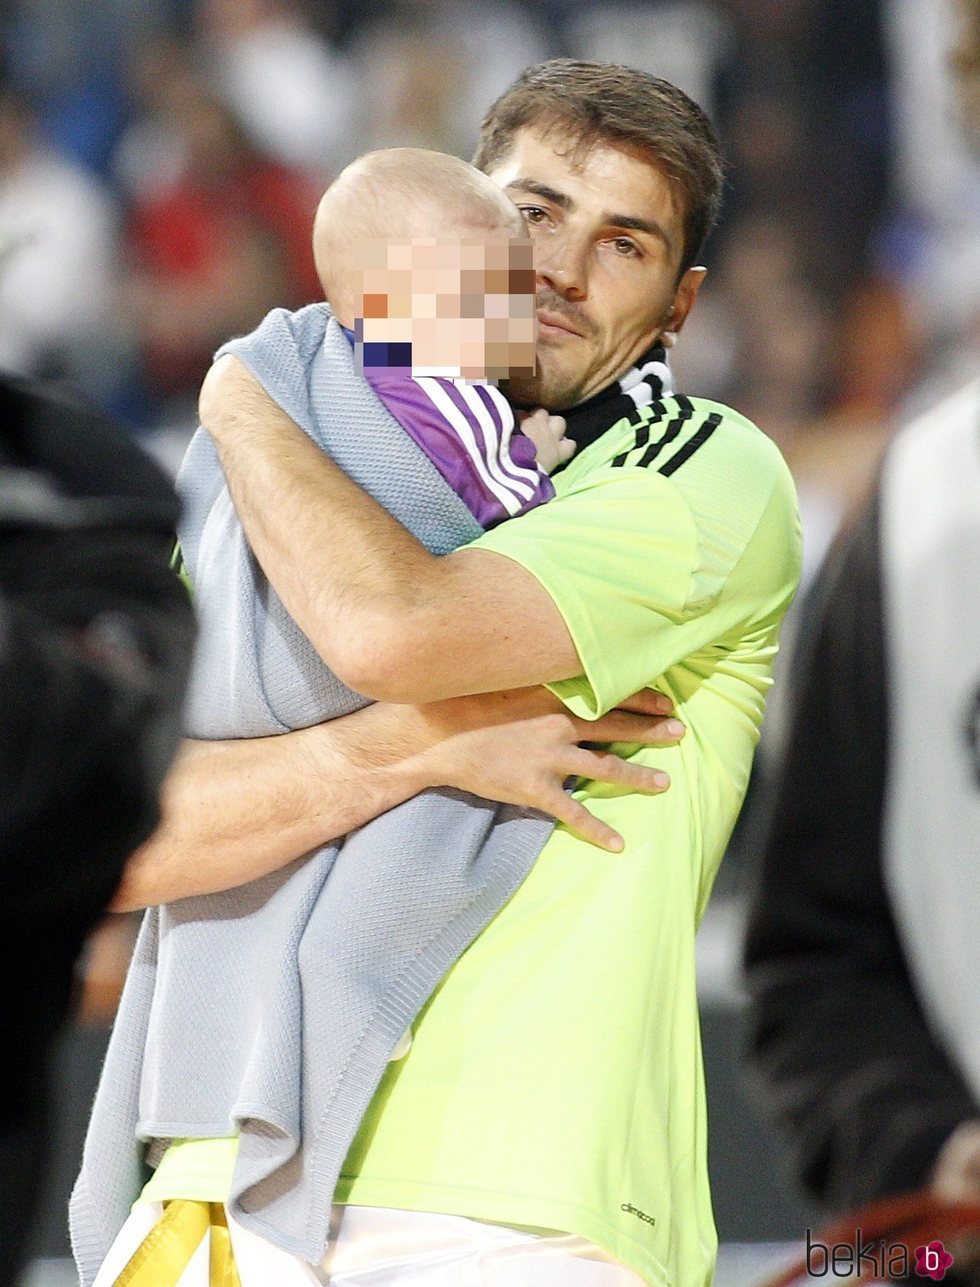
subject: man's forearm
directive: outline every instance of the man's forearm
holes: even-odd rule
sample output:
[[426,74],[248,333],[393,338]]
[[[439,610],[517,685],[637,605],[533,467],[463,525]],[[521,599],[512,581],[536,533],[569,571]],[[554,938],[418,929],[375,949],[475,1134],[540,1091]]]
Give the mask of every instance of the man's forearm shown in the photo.
[[425,786],[418,757],[421,738],[408,736],[411,709],[394,719],[390,708],[372,706],[339,720],[275,737],[238,741],[185,743],[164,785],[161,800],[162,822],[153,835],[130,859],[111,909],[122,911],[231,888],[268,874],[417,794]]
[[632,792],[659,793],[669,785],[664,772],[579,743],[584,740],[670,746],[684,731],[670,716],[671,703],[660,694],[644,691],[594,723],[571,717],[545,689],[522,689],[419,706],[377,704],[326,724],[279,736],[234,742],[186,743],[168,778],[161,798],[163,820],[155,835],[132,857],[112,907],[120,911],[234,887],[274,871],[431,787],[445,786],[552,815],[592,844],[619,852],[623,838],[563,789],[569,777],[593,778]]
[[236,511],[261,566],[289,612],[333,672],[363,695],[395,703],[413,703],[547,683],[582,674],[582,666],[568,629],[552,598],[532,575],[514,561],[484,549],[465,549],[437,558],[340,469],[276,405],[242,364],[225,354],[212,369],[201,388],[200,419],[215,441]]

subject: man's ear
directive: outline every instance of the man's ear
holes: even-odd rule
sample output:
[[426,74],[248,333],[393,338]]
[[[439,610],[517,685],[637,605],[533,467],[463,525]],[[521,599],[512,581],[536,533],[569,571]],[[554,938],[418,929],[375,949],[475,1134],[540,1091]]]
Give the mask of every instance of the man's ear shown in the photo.
[[707,275],[707,269],[701,266],[693,266],[685,271],[677,287],[671,309],[664,323],[664,330],[675,335],[680,332],[696,300],[701,287]]

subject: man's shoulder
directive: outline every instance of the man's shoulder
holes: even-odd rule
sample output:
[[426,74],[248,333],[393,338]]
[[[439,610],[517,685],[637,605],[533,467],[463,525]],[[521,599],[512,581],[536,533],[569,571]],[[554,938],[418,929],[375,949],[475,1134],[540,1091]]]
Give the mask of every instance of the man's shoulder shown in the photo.
[[717,486],[732,490],[745,484],[753,494],[778,488],[791,498],[795,495],[789,470],[776,444],[741,412],[714,400],[674,393],[640,407],[613,424],[571,464],[568,473],[583,479],[605,473],[642,471],[659,488],[667,478],[683,491]]
[[620,466],[655,467],[656,471],[666,476],[672,475],[709,440],[713,441],[712,454],[719,451],[744,453],[756,460],[782,460],[778,448],[753,422],[735,409],[713,400],[684,394],[672,394],[643,406],[611,427],[608,433],[625,440],[625,446],[616,452],[612,462]]
[[559,502],[578,506],[582,521],[598,527],[631,528],[640,536],[670,532],[674,544],[684,533],[699,559],[715,559],[719,583],[748,551],[779,552],[778,563],[790,578],[799,559],[800,525],[796,487],[777,445],[741,413],[720,403],[681,394],[662,398],[617,422],[554,477]]

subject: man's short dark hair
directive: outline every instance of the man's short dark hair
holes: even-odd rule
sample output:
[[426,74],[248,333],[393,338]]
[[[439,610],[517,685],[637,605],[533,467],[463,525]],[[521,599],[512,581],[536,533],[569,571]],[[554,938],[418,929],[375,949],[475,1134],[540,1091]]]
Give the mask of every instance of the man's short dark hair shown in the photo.
[[530,66],[493,104],[482,121],[480,141],[472,164],[489,173],[505,159],[519,130],[530,124],[546,133],[554,131],[568,136],[583,158],[594,144],[612,144],[640,154],[661,169],[679,192],[684,212],[684,247],[680,272],[695,263],[705,240],[717,218],[724,172],[716,138],[706,114],[687,94],[668,82],[628,66],[560,58]]

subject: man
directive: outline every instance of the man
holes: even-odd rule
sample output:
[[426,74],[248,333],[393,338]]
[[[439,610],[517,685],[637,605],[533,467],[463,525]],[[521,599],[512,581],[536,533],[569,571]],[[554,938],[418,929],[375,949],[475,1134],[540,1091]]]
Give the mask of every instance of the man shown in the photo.
[[44,1159],[51,1045],[69,1007],[73,967],[86,934],[105,911],[127,855],[150,834],[158,818],[157,791],[175,745],[193,627],[190,604],[168,569],[170,535],[179,509],[171,487],[150,460],[101,416],[12,376],[0,379],[0,679],[4,701],[0,721],[0,888],[3,908],[0,938],[0,1006],[6,1037],[0,1077],[0,1259],[7,1282],[16,1277]]
[[[556,480],[556,499],[445,558],[433,558],[313,447],[232,358],[217,364],[202,390],[201,419],[216,441],[240,517],[269,579],[330,667],[355,689],[386,703],[353,716],[343,772],[348,782],[363,782],[381,809],[399,797],[421,720],[424,761],[434,720],[451,731],[488,703],[488,723],[542,709],[532,685],[550,685],[576,719],[595,719],[655,680],[682,714],[689,733],[671,761],[673,787],[653,811],[624,777],[625,792],[585,783],[571,804],[556,799],[555,757],[534,802],[622,855],[603,859],[567,828],[554,833],[525,884],[451,971],[416,1025],[411,1052],[387,1073],[345,1164],[332,1221],[308,1219],[309,1244],[291,1246],[313,1260],[330,1241],[330,1273],[341,1275],[342,1225],[380,1219],[404,1248],[424,1219],[454,1217],[472,1232],[516,1224],[579,1240],[572,1268],[564,1256],[561,1281],[707,1283],[716,1247],[708,1191],[692,939],[745,788],[781,619],[799,576],[799,533],[791,482],[774,446],[734,411],[670,394],[660,341],[683,326],[705,273],[696,260],[716,209],[721,176],[714,139],[702,112],[674,87],[629,69],[560,60],[529,69],[489,112],[476,161],[522,210],[538,249],[539,372],[509,386],[515,400],[563,411],[579,450]],[[193,823],[185,815],[135,863],[126,902],[217,887],[232,876],[229,838],[256,822],[261,843],[246,838],[245,877],[294,858],[323,834],[292,774],[304,762],[290,735],[284,748],[196,749],[196,763],[254,768],[248,808],[237,814],[233,796]],[[510,1247],[503,1283],[545,1282],[533,1249]],[[463,1283],[482,1259],[469,1245],[421,1281]],[[192,759],[175,780],[172,813],[184,814],[201,788]],[[496,797],[500,765],[488,761],[481,777],[462,766],[456,783]],[[249,1229],[284,1247],[282,1232],[249,1211]],[[657,750],[629,748],[626,768],[661,764]],[[558,742],[588,726],[552,723]],[[264,837],[282,828],[287,837],[263,854]]]

